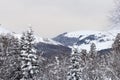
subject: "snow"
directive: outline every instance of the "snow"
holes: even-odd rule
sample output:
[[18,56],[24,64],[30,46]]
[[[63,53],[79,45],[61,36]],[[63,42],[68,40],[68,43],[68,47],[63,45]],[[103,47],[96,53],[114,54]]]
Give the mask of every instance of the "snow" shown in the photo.
[[[37,35],[33,35],[35,36],[35,43],[42,42],[48,44],[58,45],[62,45],[62,44],[53,40],[49,38],[43,38]],[[9,34],[13,35],[17,38],[20,39],[22,35],[22,34],[15,33],[6,29],[5,26],[0,24],[0,34]]]
[[62,45],[62,44],[49,38],[44,38],[37,36],[35,36],[35,41],[36,43],[40,42],[48,44],[58,45]]
[[[81,31],[71,32],[64,35],[65,37],[74,38],[78,38],[79,41],[85,39],[85,41],[87,43],[89,44],[86,44],[84,43],[80,45],[77,45],[77,46],[79,50],[83,49],[87,49],[89,52],[90,48],[90,45],[93,43],[97,44],[96,45],[96,49],[99,50],[111,48],[113,43],[116,36],[120,31],[120,30],[110,30],[106,31]],[[91,35],[93,35],[97,38],[94,40],[86,39],[84,38],[86,38]],[[100,40],[104,40],[102,41],[100,43]],[[71,45],[70,47],[72,47]]]
[[[35,39],[34,43],[39,43],[40,42],[48,44],[58,45],[62,45],[62,44],[49,38],[43,38],[37,35],[34,35]],[[13,35],[17,38],[20,39],[22,35],[23,34],[11,33]],[[6,32],[5,31],[5,33],[6,33]]]
[[120,30],[116,30],[102,31],[89,31],[85,30],[87,31],[77,31],[68,33],[65,35],[63,36],[69,37],[73,37],[77,38],[81,36],[79,35],[83,35],[84,36],[80,39],[87,37],[86,36],[94,34],[94,35],[98,36],[104,34],[112,36],[116,36],[117,35],[115,34],[120,32]]
[[[34,43],[39,43],[40,42],[48,44],[58,45],[62,45],[62,44],[53,40],[49,38],[43,38],[37,35],[34,35],[35,39]],[[21,38],[22,34],[18,34],[14,33],[13,35],[19,39]]]
[[[84,39],[90,35],[94,35],[97,39],[96,40],[92,40],[86,39],[85,42],[89,44],[84,44],[84,43],[78,46],[76,46],[80,49],[85,49],[89,50],[90,48],[91,43],[95,43],[96,45],[97,50],[108,49],[106,48],[111,48],[112,44],[113,43],[115,38],[118,32],[119,34],[120,30],[118,29],[112,29],[114,30],[102,31],[80,31],[70,32],[64,35],[65,37],[74,38],[78,38],[79,41]],[[35,43],[42,42],[43,43],[57,45],[62,45],[62,44],[49,38],[43,38],[37,35],[35,35]],[[19,39],[21,39],[19,38],[23,35],[21,34],[14,33],[4,28],[6,27],[2,25],[0,25],[0,34],[8,34],[9,33],[13,35]],[[102,42],[100,42],[100,40],[105,40]]]
[[[48,44],[58,45],[62,45],[62,44],[49,38],[43,38],[39,36],[35,35],[35,39],[34,43],[39,43],[40,42]],[[16,38],[20,39],[22,35],[23,34],[19,34],[15,33],[13,34]]]
[[[76,37],[74,38],[81,36],[79,35],[86,35],[87,36],[91,34],[96,34],[100,32],[98,31],[89,31],[85,30],[87,31],[79,31],[71,32],[65,35],[67,37]],[[85,37],[86,36],[84,36],[84,37]]]
[[0,34],[6,33],[4,34],[9,33],[10,33],[12,32],[6,29],[5,30],[5,26],[0,24]]

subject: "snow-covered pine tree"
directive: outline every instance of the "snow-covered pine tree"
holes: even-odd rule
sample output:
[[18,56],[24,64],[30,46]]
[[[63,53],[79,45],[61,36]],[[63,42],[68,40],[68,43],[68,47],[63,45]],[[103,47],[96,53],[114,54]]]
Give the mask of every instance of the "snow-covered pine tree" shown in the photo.
[[97,55],[96,46],[93,42],[90,47],[90,53],[89,51],[90,55],[89,53],[90,57],[90,58],[94,59]]
[[80,64],[80,68],[81,72],[82,80],[88,80],[87,75],[88,77],[87,73],[88,75],[88,67],[89,69],[88,62],[89,62],[88,59],[88,55],[87,50],[83,49],[82,51],[81,49],[80,56],[81,57]]
[[71,54],[70,63],[71,63],[69,67],[67,68],[69,68],[68,71],[67,80],[82,80],[81,68],[80,63],[81,58],[80,57],[80,53],[79,55],[78,51],[75,50],[77,49],[73,50],[74,51],[76,51],[72,53],[74,54]]
[[111,63],[112,63],[110,59],[110,55],[106,54],[103,54],[98,57],[99,58],[98,61],[99,59],[98,64],[97,72],[99,79],[100,80],[116,80],[115,75],[114,77],[113,69],[111,69]]
[[114,52],[118,55],[116,56],[120,56],[120,33],[118,33],[113,44],[113,48]]
[[65,57],[62,57],[60,61],[61,74],[60,75],[61,79],[59,80],[67,80],[67,74],[68,70],[69,60],[68,61],[69,57],[69,56]]
[[[37,58],[38,71],[36,75],[35,76],[35,80],[48,80],[50,79],[46,78],[45,69],[46,71],[45,66],[45,62],[46,60],[43,56],[43,52],[40,53],[42,54],[37,55],[38,60]],[[48,73],[48,72],[47,71],[47,73]]]
[[64,57],[60,58],[56,56],[54,61],[51,63],[49,65],[49,62],[47,66],[48,72],[49,74],[47,75],[49,75],[48,80],[66,80],[67,74],[67,58],[66,57],[62,58]]
[[81,55],[80,56],[82,60],[84,63],[84,65],[87,64],[88,58],[87,50],[83,49],[83,51],[82,49],[80,53]]
[[87,76],[86,79],[89,80],[101,80],[101,78],[99,74],[98,67],[98,57],[97,59],[98,56],[97,55],[96,46],[93,42],[90,47],[90,50],[88,56],[89,54],[88,59],[89,59],[87,65],[87,71],[86,69],[87,73],[86,72]]
[[55,56],[55,61],[54,59],[53,63],[49,64],[49,70],[50,68],[49,73],[49,74],[51,77],[51,79],[56,80],[61,80],[60,74],[61,72],[61,68],[60,61],[57,56],[56,58]]
[[34,80],[34,78],[37,72],[38,72],[38,68],[37,59],[38,59],[36,53],[36,51],[34,47],[34,40],[35,40],[32,29],[30,28],[28,28],[30,29],[23,33],[23,34],[21,38],[21,67],[23,76],[22,80]]
[[[20,65],[21,65],[20,62],[20,44],[18,38],[17,38],[13,36],[12,35],[10,41],[11,39],[11,44],[9,44],[8,51],[9,55],[12,57],[8,59],[10,61],[11,58],[13,59],[12,61],[11,59],[11,63],[10,66],[12,63],[13,67],[13,72],[10,74],[13,74],[11,78],[11,80],[20,80],[20,79],[22,75]],[[8,36],[10,36],[9,34]]]
[[6,35],[0,35],[0,79],[7,80],[20,80],[21,75],[20,64],[20,59],[19,61],[20,57],[20,52],[19,45],[20,47],[18,39],[13,36],[9,34],[4,34]]
[[114,77],[115,75],[118,80],[120,79],[120,33],[117,34],[119,35],[117,35],[113,44],[113,57],[112,55],[113,61],[111,70],[115,71],[114,72],[113,71]]

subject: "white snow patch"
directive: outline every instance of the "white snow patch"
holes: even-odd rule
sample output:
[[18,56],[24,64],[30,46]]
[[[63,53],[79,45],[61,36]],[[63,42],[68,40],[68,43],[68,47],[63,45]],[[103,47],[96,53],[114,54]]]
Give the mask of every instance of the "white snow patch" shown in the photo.
[[[84,39],[86,40],[83,40],[87,43],[86,44],[84,43],[78,46],[77,46],[79,50],[83,49],[87,49],[88,52],[90,49],[91,43],[95,43],[96,45],[96,49],[99,50],[111,48],[116,36],[117,36],[118,33],[120,33],[120,30],[110,30],[108,31],[83,31],[71,32],[64,35],[65,37],[74,38],[78,38],[78,42],[79,41]],[[85,39],[85,38],[90,37],[88,36],[93,35],[97,38],[94,40]]]

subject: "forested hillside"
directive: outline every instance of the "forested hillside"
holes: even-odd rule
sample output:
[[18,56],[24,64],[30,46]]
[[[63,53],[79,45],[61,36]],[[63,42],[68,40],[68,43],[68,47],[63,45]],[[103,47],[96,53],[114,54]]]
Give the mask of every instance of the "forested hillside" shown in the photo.
[[[120,34],[116,35],[116,37],[113,43],[112,48],[109,52],[110,53],[103,51],[101,52],[96,50],[96,44],[94,43],[91,44],[90,49],[89,51],[85,49],[78,50],[78,48],[73,46],[72,49],[72,53],[70,50],[69,54],[63,54],[64,51],[60,55],[60,50],[61,50],[65,50],[59,47],[58,46],[59,50],[58,51],[59,55],[56,55],[55,53],[51,55],[53,57],[47,57],[43,55],[47,52],[44,51],[48,49],[47,48],[42,49],[43,45],[41,48],[37,48],[35,41],[34,33],[31,28],[25,32],[23,32],[22,36],[19,38],[16,37],[11,34],[1,34],[0,37],[0,80],[120,80],[120,55]],[[55,51],[55,49],[52,45],[51,48],[53,47]],[[43,43],[38,43],[41,44]]]

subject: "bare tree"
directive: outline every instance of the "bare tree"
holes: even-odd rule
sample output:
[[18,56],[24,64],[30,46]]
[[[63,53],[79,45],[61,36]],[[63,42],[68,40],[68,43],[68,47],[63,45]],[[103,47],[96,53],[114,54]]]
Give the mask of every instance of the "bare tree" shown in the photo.
[[111,25],[109,25],[113,28],[117,27],[120,28],[120,0],[114,0],[115,7],[114,5],[113,12],[112,10],[109,18]]

